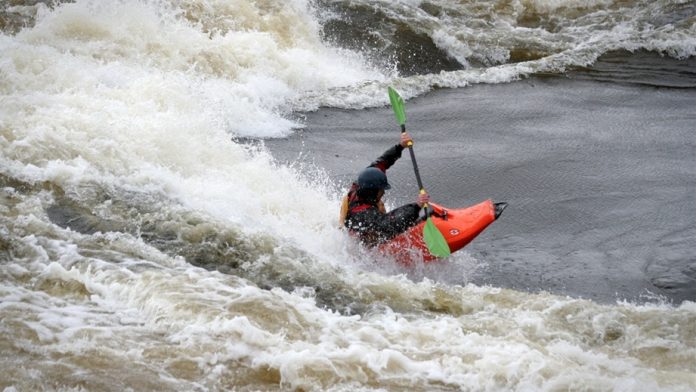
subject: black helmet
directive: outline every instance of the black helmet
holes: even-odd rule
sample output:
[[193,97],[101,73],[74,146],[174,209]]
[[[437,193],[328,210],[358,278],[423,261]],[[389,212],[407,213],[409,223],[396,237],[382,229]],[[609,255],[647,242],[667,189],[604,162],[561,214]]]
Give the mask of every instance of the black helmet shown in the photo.
[[358,177],[358,186],[362,189],[390,189],[391,187],[387,180],[385,173],[379,169],[374,167],[368,167],[361,172]]

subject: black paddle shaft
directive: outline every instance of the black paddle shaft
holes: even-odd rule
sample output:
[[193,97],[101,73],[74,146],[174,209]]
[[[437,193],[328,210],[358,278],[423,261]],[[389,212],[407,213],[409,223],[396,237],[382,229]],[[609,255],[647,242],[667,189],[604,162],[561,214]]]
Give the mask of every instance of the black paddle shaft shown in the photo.
[[[411,142],[408,147],[414,170],[419,189],[420,193],[425,193],[425,190],[423,186],[418,167]],[[429,219],[430,215],[430,210],[428,207],[428,203],[423,204],[423,211],[424,209],[426,219]],[[406,132],[405,125],[401,125],[402,134]]]
[[[412,144],[409,144],[408,147],[413,166],[418,185],[419,189],[419,191],[424,191],[424,189],[420,175],[414,152],[413,149]],[[402,133],[406,133],[405,125],[401,124],[401,129]]]

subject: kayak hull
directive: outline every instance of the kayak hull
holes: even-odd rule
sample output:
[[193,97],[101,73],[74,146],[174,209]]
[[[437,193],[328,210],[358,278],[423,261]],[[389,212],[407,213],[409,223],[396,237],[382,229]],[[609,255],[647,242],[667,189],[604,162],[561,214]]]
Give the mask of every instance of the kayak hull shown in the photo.
[[[487,200],[467,208],[453,209],[448,209],[434,203],[429,204],[433,210],[430,218],[446,240],[452,253],[456,252],[468,244],[499,216],[505,207],[504,203],[495,203],[491,200]],[[420,260],[427,263],[438,259],[431,254],[423,240],[423,229],[425,220],[387,242],[379,246],[380,252],[390,256],[404,264],[411,264]]]

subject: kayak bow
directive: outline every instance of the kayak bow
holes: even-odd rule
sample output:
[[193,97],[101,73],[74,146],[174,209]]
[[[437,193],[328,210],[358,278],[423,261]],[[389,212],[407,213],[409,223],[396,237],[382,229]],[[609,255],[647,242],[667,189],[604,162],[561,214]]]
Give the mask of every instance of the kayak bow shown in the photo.
[[[430,203],[432,210],[430,217],[432,222],[442,234],[448,245],[451,252],[459,250],[468,244],[488,226],[499,217],[507,206],[507,203],[495,203],[491,200],[487,200],[478,204],[466,208],[454,209],[448,209],[434,203]],[[401,263],[409,265],[419,260],[426,262],[434,261],[439,258],[430,253],[423,239],[423,232],[426,222],[423,221],[378,247],[381,252],[394,258]]]

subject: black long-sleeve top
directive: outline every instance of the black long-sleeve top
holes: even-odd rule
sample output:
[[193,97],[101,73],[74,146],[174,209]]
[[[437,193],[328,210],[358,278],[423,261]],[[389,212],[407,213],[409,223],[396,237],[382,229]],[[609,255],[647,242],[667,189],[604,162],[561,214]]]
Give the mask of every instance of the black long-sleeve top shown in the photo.
[[[386,213],[382,203],[374,198],[366,198],[360,196],[358,183],[353,183],[348,194],[348,213],[344,223],[345,227],[358,236],[362,242],[369,246],[373,246],[386,241],[398,235],[417,223],[420,209],[416,203],[407,204]],[[369,166],[377,168],[384,172],[400,158],[404,148],[399,143],[386,151]]]

